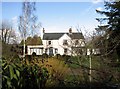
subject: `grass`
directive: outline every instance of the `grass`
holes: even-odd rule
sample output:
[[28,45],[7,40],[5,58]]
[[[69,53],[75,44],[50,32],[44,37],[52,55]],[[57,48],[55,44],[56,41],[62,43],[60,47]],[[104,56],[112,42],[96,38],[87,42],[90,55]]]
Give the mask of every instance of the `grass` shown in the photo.
[[[84,56],[82,57],[71,57],[70,59],[71,63],[68,62],[68,64],[70,68],[74,68],[74,69],[78,68],[82,66],[84,67],[88,67],[88,69],[90,65],[90,61],[89,57]],[[101,61],[99,57],[95,56],[94,57],[93,56],[91,60],[92,68],[99,68],[100,66],[100,61]]]

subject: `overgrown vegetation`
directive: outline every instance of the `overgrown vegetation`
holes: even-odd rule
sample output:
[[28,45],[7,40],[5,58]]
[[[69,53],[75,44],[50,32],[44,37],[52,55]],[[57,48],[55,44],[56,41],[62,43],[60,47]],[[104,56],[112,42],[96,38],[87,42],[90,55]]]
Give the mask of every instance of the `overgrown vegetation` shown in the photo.
[[6,58],[8,60],[18,58],[18,53],[20,53],[20,49],[19,49],[17,44],[8,44],[4,42],[1,43],[2,51],[2,57]]
[[[80,61],[81,59],[81,64],[78,63],[76,59],[78,58],[71,57],[71,60],[75,60],[71,62],[67,62],[62,59],[62,60],[55,58],[47,58],[43,59],[39,58],[30,60],[26,59],[26,61],[20,61],[20,59],[10,60],[3,59],[2,68],[3,72],[2,70],[3,77],[2,78],[3,88],[6,89],[26,89],[26,87],[30,87],[28,88],[32,89],[34,88],[39,89],[47,87],[82,87],[86,88],[87,87],[89,88],[90,86],[95,87],[96,85],[100,87],[108,87],[112,87],[111,85],[119,84],[120,80],[120,76],[119,78],[120,72],[120,68],[118,67],[111,67],[108,65],[103,63],[101,59],[99,57],[93,56],[92,61],[92,66],[91,71],[92,71],[91,75],[89,75],[89,60],[88,58],[84,59],[79,58]],[[73,67],[69,65],[72,64],[77,65],[77,67]],[[90,83],[89,77],[91,76],[92,79]],[[75,59],[72,59],[73,58]]]
[[2,68],[2,89],[25,89],[29,87],[29,89],[34,89],[32,88],[39,89],[43,89],[45,86],[47,80],[49,76],[49,74],[46,68],[41,66],[36,65],[35,63],[29,62],[29,63],[26,61],[19,61],[19,58],[17,62],[16,60],[18,59],[14,60],[9,60],[9,61],[5,59],[3,59]]

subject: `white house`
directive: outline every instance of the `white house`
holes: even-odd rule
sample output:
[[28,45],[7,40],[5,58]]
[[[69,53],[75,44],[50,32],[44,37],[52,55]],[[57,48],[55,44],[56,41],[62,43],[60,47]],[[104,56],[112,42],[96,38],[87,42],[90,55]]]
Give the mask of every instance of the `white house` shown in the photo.
[[[69,33],[44,33],[43,36],[43,40],[44,52],[48,54],[49,55],[53,55],[58,54],[62,55],[66,54],[64,55],[69,55],[74,54],[74,56],[76,52],[74,51],[82,50],[81,48],[85,46],[85,43],[84,38],[82,34],[83,33],[73,33],[71,28],[69,31]],[[75,50],[76,49],[78,50]]]
[[43,45],[35,46],[28,46],[27,49],[29,55],[30,55],[34,52],[37,54],[35,55],[40,55],[44,53],[48,54],[49,55],[54,55],[58,54],[62,55],[66,54],[64,55],[75,55],[80,54],[85,50],[83,49],[85,46],[85,42],[84,37],[82,33],[76,33],[72,32],[72,29],[70,28],[68,33],[45,33],[45,31],[43,28],[43,34],[42,41]]

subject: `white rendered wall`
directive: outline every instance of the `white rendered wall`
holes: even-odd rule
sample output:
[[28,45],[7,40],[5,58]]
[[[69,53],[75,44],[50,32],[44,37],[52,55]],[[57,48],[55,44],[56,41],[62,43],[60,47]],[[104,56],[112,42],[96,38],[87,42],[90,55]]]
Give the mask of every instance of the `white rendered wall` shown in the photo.
[[35,46],[27,46],[27,51],[28,51],[27,55],[32,55],[33,51],[34,53],[35,51],[36,55],[42,55],[43,53],[43,45],[37,45]]
[[[68,50],[67,55],[71,55],[71,46],[70,48],[71,44],[71,38],[66,34],[65,34],[60,38],[58,44],[59,42],[59,47],[58,45],[59,48],[58,53],[61,55],[65,54],[64,53],[64,48],[67,48]],[[68,44],[69,45],[63,45],[63,41],[66,40],[67,40]]]
[[[68,45],[71,45],[71,41],[70,43],[71,38],[66,34],[64,34],[60,39],[56,40],[43,40],[44,53],[45,53],[45,49],[50,47],[53,47],[53,54],[55,54],[55,48],[59,49],[58,50],[58,54],[63,55],[64,53],[64,48],[67,48],[68,50],[68,51],[67,55],[71,55],[71,47],[65,46],[64,47],[63,42],[64,40],[68,40]],[[48,41],[51,41],[51,45],[48,44]],[[49,54],[48,50],[49,52],[49,49],[48,49],[47,54]]]

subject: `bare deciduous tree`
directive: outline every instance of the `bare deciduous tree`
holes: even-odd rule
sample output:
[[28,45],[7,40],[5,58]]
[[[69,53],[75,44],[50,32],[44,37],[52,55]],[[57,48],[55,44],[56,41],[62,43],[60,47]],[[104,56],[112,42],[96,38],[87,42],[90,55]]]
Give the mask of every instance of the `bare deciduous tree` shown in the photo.
[[2,24],[1,27],[2,25],[1,30],[1,32],[0,39],[4,42],[8,44],[14,40],[15,42],[16,40],[16,35],[14,29],[12,28],[12,24],[9,24],[11,23],[6,20],[3,20],[1,24]]
[[36,24],[37,17],[35,16],[34,11],[36,10],[35,6],[35,2],[30,2],[27,0],[24,1],[26,2],[23,2],[22,14],[19,18],[19,30],[21,34],[21,36],[23,40],[24,45],[23,52],[23,57],[25,57],[25,45],[26,47],[25,41],[28,36],[34,36],[35,34],[35,29],[39,28],[40,26],[40,24]]

